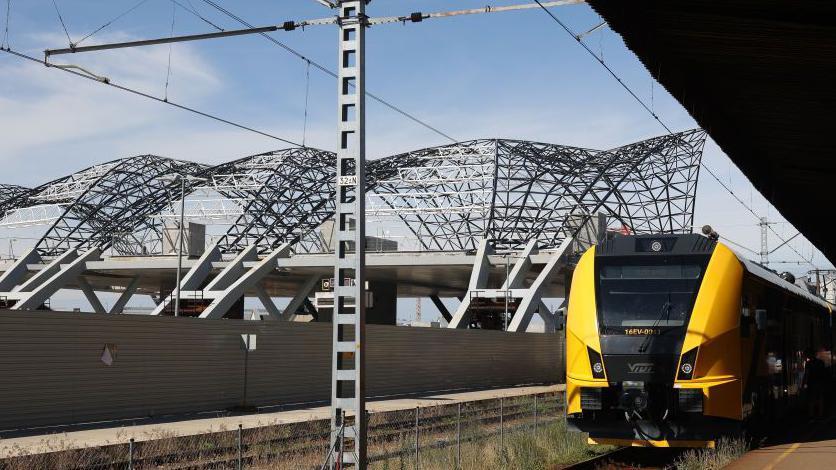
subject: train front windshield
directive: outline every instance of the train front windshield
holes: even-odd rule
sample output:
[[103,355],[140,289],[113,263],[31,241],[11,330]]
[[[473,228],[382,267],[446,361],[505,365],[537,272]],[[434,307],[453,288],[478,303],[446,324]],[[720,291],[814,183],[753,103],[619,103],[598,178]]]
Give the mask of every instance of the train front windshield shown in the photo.
[[686,327],[697,294],[704,269],[704,265],[694,262],[686,262],[671,264],[651,264],[646,261],[642,264],[635,264],[636,259],[629,262],[622,262],[612,259],[603,262],[599,269],[598,304],[600,326],[610,334],[627,334],[636,329]]

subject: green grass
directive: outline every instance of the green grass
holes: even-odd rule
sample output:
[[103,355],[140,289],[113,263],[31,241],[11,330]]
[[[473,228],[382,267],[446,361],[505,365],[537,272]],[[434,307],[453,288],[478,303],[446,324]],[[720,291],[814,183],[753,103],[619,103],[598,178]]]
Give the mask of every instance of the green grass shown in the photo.
[[514,435],[510,441],[504,460],[499,462],[504,468],[523,469],[546,469],[554,466],[575,463],[615,449],[609,446],[588,445],[586,439],[586,435],[575,432],[569,432],[566,428],[565,420],[559,419],[547,427],[535,437],[520,434]]
[[749,450],[749,441],[743,437],[735,437],[733,438],[721,438],[714,449],[695,449],[687,451],[678,457],[674,463],[675,467],[679,470],[717,470],[724,467],[733,461],[738,459]]
[[[596,446],[587,444],[585,434],[567,431],[565,421],[561,418],[540,427],[536,434],[529,428],[506,434],[502,447],[498,435],[463,444],[461,470],[483,470],[491,468],[530,470],[543,470],[584,460],[614,449],[609,446]],[[422,470],[446,470],[456,468],[456,447],[422,450],[420,454],[420,466]],[[414,469],[414,452],[409,452],[403,456],[385,461],[373,463],[370,468],[376,470],[407,470]]]

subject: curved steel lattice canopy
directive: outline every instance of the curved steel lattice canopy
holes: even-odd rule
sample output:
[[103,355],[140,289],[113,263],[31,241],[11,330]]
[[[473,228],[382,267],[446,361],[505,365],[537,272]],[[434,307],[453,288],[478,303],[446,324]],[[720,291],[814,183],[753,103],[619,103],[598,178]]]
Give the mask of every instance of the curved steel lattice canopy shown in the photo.
[[4,216],[8,210],[12,210],[25,204],[26,196],[31,190],[31,189],[16,185],[6,184],[0,184],[0,217]]
[[318,227],[334,213],[334,188],[336,157],[334,153],[310,148],[295,148],[255,155],[217,166],[205,171],[209,181],[207,186],[231,200],[240,201],[242,210],[218,243],[221,252],[235,252],[246,246],[257,245],[261,253],[272,251],[285,241],[296,242]]
[[[494,240],[500,247],[518,247],[535,238],[539,240],[540,247],[556,247],[579,223],[569,219],[603,211],[619,224],[635,232],[675,232],[691,230],[698,172],[705,135],[700,129],[651,139],[606,151],[513,140],[477,140],[421,150],[387,158],[373,163],[379,178],[370,197],[369,214],[394,214],[401,218],[427,249],[452,250],[474,249],[482,237]],[[380,175],[380,169],[389,169],[389,175]]]
[[[203,167],[195,163],[175,160],[151,155],[143,155],[116,160],[94,166],[34,188],[28,195],[28,205],[16,210],[44,214],[44,220],[51,223],[36,247],[42,256],[54,256],[71,249],[112,248],[117,254],[139,254],[158,251],[162,238],[161,227],[151,216],[166,206],[174,195],[179,198],[180,183],[163,177],[178,174],[184,175],[198,172]],[[27,216],[21,216],[20,225],[27,222]]]
[[[515,248],[537,238],[541,248],[556,246],[593,212],[605,212],[617,227],[641,233],[691,231],[698,172],[706,133],[699,129],[655,138],[606,151],[515,140],[477,140],[415,151],[369,162],[367,173],[368,216],[389,216],[403,221],[425,250],[473,250],[484,237],[502,247]],[[182,197],[179,182],[165,177],[177,174],[202,176],[203,184],[188,178],[185,195],[203,189],[220,195],[222,204],[196,211],[201,217],[229,220],[229,227],[217,243],[222,252],[237,252],[246,246],[257,245],[260,253],[270,252],[285,242],[297,243],[300,251],[321,251],[329,246],[327,224],[334,214],[335,154],[311,148],[296,148],[255,155],[213,167],[148,155],[128,158],[97,165],[30,190],[13,186],[8,189],[1,226],[49,225],[48,230],[36,246],[42,255],[53,256],[70,249],[111,248],[118,254],[161,253],[162,218],[157,216],[167,209],[175,217],[174,202]]]

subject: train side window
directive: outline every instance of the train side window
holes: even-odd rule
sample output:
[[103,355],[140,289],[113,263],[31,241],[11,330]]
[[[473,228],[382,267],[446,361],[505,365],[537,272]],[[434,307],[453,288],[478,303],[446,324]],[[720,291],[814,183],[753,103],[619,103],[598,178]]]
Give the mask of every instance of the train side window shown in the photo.
[[767,327],[767,310],[763,309],[755,309],[755,321],[756,327],[758,331],[765,331]]

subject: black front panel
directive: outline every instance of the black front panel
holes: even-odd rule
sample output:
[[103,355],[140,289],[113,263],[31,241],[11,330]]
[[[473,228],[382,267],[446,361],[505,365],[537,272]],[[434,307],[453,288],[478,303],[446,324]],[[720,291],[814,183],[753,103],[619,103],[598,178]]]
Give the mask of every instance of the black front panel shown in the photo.
[[643,335],[605,334],[600,336],[602,352],[605,355],[637,355],[641,354],[658,355],[679,355],[684,337],[679,329],[668,328],[670,329],[660,329],[656,334],[648,335]]
[[652,355],[648,354],[624,355],[609,355],[605,353],[603,357],[607,372],[607,378],[609,382],[639,381],[647,383],[658,383],[673,384],[678,357],[673,354]]
[[670,384],[674,382],[675,373],[684,335],[678,329],[651,336],[601,335],[601,347],[608,380],[611,382],[636,381]]
[[607,241],[596,253],[595,265],[596,279],[596,298],[601,350],[608,380],[612,382],[633,382],[673,384],[677,365],[687,327],[705,270],[715,246],[714,242],[702,236],[688,234],[683,235],[634,236],[618,237]]
[[596,251],[596,257],[642,255],[659,256],[705,254],[710,255],[714,250],[717,242],[697,234],[683,234],[679,235],[665,234],[658,235],[617,236],[602,243]]

